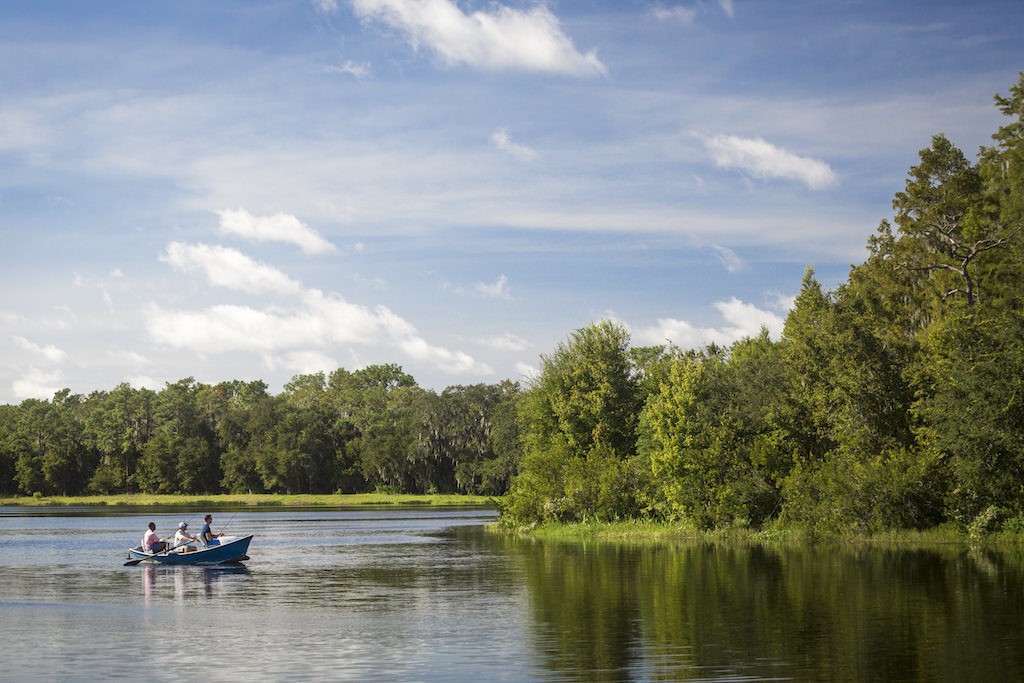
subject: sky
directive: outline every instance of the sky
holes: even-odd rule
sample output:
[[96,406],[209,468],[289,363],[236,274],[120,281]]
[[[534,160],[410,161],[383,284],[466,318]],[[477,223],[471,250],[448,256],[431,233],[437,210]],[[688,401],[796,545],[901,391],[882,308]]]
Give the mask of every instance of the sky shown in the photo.
[[611,318],[629,329],[633,345],[728,343],[766,327],[777,338],[807,267],[830,289],[866,256],[865,245],[933,134],[944,133],[972,159],[1003,121],[991,98],[1008,90],[1024,67],[1024,2],[1008,1],[586,0],[193,0],[98,3],[4,0],[0,19],[0,403],[111,389],[124,382],[157,390],[187,376],[204,383],[263,379],[276,394],[293,375],[395,362],[427,388],[529,379],[560,342],[590,321]]

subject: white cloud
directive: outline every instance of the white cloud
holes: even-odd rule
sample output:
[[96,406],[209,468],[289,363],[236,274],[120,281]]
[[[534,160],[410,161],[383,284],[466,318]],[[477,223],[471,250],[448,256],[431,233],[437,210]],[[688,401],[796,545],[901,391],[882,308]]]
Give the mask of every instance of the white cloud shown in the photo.
[[491,298],[499,298],[507,300],[512,299],[508,286],[508,278],[503,274],[492,284],[478,282],[474,288],[475,293],[481,296]]
[[178,242],[171,242],[159,259],[177,269],[187,273],[201,272],[210,284],[248,293],[258,293],[273,292],[283,294],[297,294],[301,292],[301,285],[274,267],[253,260],[238,250],[217,245],[193,244]]
[[316,11],[323,14],[332,14],[336,12],[338,8],[337,0],[311,0],[311,3]]
[[687,24],[693,23],[698,12],[694,9],[677,5],[672,7],[658,6],[652,8],[651,12],[659,21],[674,21]]
[[371,73],[370,63],[356,62],[349,60],[340,66],[330,65],[324,67],[324,71],[330,73],[339,73],[351,75],[358,79],[363,79],[369,77]]
[[381,305],[372,310],[363,306],[350,303],[337,295],[326,295],[318,290],[305,290],[294,307],[261,309],[236,305],[215,305],[201,310],[168,310],[151,303],[143,312],[148,333],[153,340],[174,348],[186,349],[200,355],[245,352],[267,354],[309,351],[311,345],[326,349],[343,345],[384,346],[398,349],[412,359],[430,364],[446,372],[485,375],[491,372],[489,367],[460,351],[453,351],[427,343],[412,325]]
[[14,336],[12,339],[18,347],[35,355],[44,358],[51,363],[61,363],[67,358],[67,354],[62,350],[51,344],[44,347],[36,344],[21,336]]
[[352,277],[358,286],[363,288],[378,289],[378,290],[386,288],[388,284],[386,280],[378,276],[362,276],[358,274],[353,274]]
[[734,18],[734,4],[733,0],[718,0],[718,3],[722,9],[729,18]]
[[706,148],[718,166],[725,168],[739,168],[756,177],[779,177],[799,180],[813,189],[818,189],[834,184],[837,179],[828,164],[820,160],[799,156],[776,146],[760,138],[752,139],[726,135],[718,135],[710,138],[702,138]]
[[767,305],[773,309],[787,314],[791,310],[795,307],[796,295],[789,295],[776,291],[770,291],[765,293],[768,298]]
[[58,385],[62,378],[60,372],[55,370],[43,370],[33,367],[28,367],[21,378],[12,381],[12,392],[17,399],[25,399],[34,398],[44,400],[52,398],[54,394],[62,388]]
[[377,20],[402,33],[415,49],[424,44],[434,51],[446,65],[462,65],[488,70],[514,69],[583,76],[605,75],[607,71],[593,50],[582,55],[562,31],[557,18],[542,4],[526,10],[519,10],[496,4],[491,11],[475,11],[467,15],[452,0],[351,0],[356,15],[365,20]]
[[752,337],[760,334],[762,327],[767,327],[771,337],[777,339],[781,334],[784,324],[784,318],[771,312],[731,297],[728,301],[717,301],[714,305],[727,323],[721,327],[697,327],[687,321],[668,318],[659,318],[656,325],[638,329],[633,332],[634,339],[644,344],[659,345],[669,342],[685,349],[704,347],[712,342],[726,346],[744,337]]
[[282,213],[261,217],[255,216],[241,208],[237,210],[223,210],[215,212],[220,216],[220,232],[227,234],[231,234],[259,242],[283,242],[298,245],[305,253],[312,254],[325,253],[335,251],[334,245],[325,239],[294,216]]
[[148,389],[154,391],[159,391],[164,389],[167,383],[167,380],[144,375],[134,375],[125,378],[125,381],[132,387],[136,389]]
[[110,349],[107,354],[110,358],[116,359],[120,363],[126,365],[131,365],[137,367],[142,367],[150,364],[150,360],[145,356],[133,351],[125,351],[121,349]]
[[730,273],[734,273],[746,268],[746,264],[735,252],[728,248],[715,244],[711,244],[710,247],[715,253],[716,257]]
[[538,156],[536,151],[526,146],[512,141],[506,128],[500,128],[491,135],[491,141],[497,148],[510,154],[522,160],[529,161],[534,159]]
[[282,363],[284,367],[299,374],[311,374],[322,371],[331,372],[339,367],[338,361],[331,357],[321,352],[313,350],[297,350],[286,353]]
[[501,351],[522,351],[530,345],[527,341],[511,333],[507,332],[503,335],[494,337],[480,338],[474,340],[479,344]]
[[527,381],[531,381],[539,375],[539,372],[537,368],[524,362],[517,362],[514,367],[519,376]]

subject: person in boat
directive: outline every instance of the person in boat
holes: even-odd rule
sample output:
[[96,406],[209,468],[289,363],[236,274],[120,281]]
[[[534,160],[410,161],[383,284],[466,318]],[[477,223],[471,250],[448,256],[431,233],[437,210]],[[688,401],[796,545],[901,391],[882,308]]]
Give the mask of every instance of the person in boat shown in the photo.
[[199,538],[191,535],[187,529],[188,526],[186,522],[181,522],[179,525],[174,538],[174,545],[179,547],[182,552],[189,552],[196,551],[197,547],[187,544],[191,542],[198,542]]
[[143,550],[150,553],[155,553],[164,551],[167,547],[167,543],[159,538],[155,531],[156,527],[155,522],[149,522],[148,529],[145,533],[141,545]]
[[211,529],[211,524],[213,520],[212,514],[206,514],[204,518],[205,523],[202,528],[200,536],[203,543],[207,545],[217,545],[220,543],[217,539],[221,537],[224,533],[213,533]]

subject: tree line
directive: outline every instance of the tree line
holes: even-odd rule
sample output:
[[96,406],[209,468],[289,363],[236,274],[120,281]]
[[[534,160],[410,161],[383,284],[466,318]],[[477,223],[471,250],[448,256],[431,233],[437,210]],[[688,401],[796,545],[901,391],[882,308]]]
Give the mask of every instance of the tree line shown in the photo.
[[230,381],[208,386],[189,378],[168,384],[158,392],[122,384],[111,391],[97,391],[85,396],[61,390],[49,401],[30,399],[18,405],[0,405],[0,491],[6,494],[210,493],[219,492],[323,493],[381,491],[419,493],[467,493],[493,495],[504,493],[516,466],[518,437],[515,408],[520,386],[512,382],[449,387],[439,393],[421,388],[397,365],[388,365],[295,376],[278,396],[271,395],[264,381]]
[[996,106],[1008,118],[973,162],[944,135],[935,135],[893,200],[894,214],[868,239],[868,255],[834,291],[826,291],[808,268],[779,340],[762,335],[699,350],[632,346],[626,328],[606,320],[578,329],[541,360],[539,374],[523,389],[513,382],[425,391],[396,364],[297,376],[275,397],[261,381],[204,385],[187,378],[156,392],[124,385],[85,397],[62,390],[51,400],[0,406],[0,487],[5,493],[228,492],[461,492],[499,495],[505,524],[636,518],[682,520],[704,528],[782,524],[818,531],[921,528],[949,522],[981,531],[1012,527],[1024,531],[1024,72],[1006,96],[996,95]]
[[894,219],[883,221],[867,244],[869,255],[834,291],[825,291],[809,268],[778,342],[766,334],[692,352],[669,347],[632,348],[625,328],[605,320],[578,330],[542,360],[539,376],[520,401],[523,460],[502,510],[505,522],[517,524],[559,520],[641,518],[680,519],[704,528],[784,524],[813,530],[919,528],[950,522],[985,532],[1007,524],[1024,529],[1024,120],[1024,72],[1006,96],[996,95],[996,105],[1008,119],[972,162],[945,136],[936,134],[893,201]]

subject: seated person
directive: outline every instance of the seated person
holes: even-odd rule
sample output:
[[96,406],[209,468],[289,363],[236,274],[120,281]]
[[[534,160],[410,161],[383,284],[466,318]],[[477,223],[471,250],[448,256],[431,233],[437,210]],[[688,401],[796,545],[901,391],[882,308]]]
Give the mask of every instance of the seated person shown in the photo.
[[179,547],[180,552],[189,552],[196,551],[197,548],[186,543],[193,542],[197,542],[200,540],[196,537],[191,535],[187,530],[188,526],[186,522],[181,522],[179,525],[174,538],[174,545]]
[[167,549],[167,543],[159,538],[155,532],[156,526],[154,522],[149,522],[147,531],[144,535],[141,546],[145,552],[154,553],[161,552]]
[[213,533],[210,526],[213,520],[211,513],[204,516],[205,523],[201,531],[201,539],[204,544],[209,545],[218,545],[219,541],[217,539],[223,535],[223,533]]

